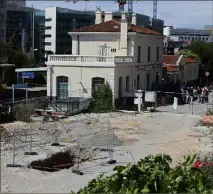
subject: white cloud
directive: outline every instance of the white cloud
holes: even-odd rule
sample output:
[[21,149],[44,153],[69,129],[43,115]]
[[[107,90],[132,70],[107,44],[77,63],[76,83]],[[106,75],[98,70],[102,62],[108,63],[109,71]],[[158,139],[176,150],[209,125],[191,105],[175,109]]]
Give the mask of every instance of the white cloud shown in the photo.
[[[166,26],[167,25],[172,25],[179,28],[203,28],[207,24],[213,24],[213,1],[158,1],[158,11],[157,15],[159,19],[163,19]],[[73,9],[78,10],[95,10],[96,6],[100,6],[102,10],[107,11],[118,11],[118,4],[113,1],[107,1],[103,2],[99,1],[87,2],[79,2],[75,3],[71,2],[65,3],[67,2],[60,0],[62,1],[30,1],[26,4],[30,5],[33,4],[35,8],[43,9],[49,6],[55,6]],[[150,16],[152,16],[153,6],[153,1],[151,0],[149,1],[142,1],[134,2],[133,8],[135,12]]]

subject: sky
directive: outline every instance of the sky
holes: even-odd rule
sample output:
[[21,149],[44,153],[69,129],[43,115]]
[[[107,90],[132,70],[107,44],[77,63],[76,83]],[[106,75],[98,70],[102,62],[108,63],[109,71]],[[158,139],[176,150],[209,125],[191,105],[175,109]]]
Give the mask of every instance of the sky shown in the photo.
[[[166,0],[168,1],[158,1],[157,18],[164,20],[164,25],[171,25],[175,28],[189,28],[202,29],[206,25],[213,25],[213,1],[209,1],[205,0],[201,1],[186,1],[182,0],[178,1],[172,1]],[[27,6],[33,7],[39,9],[44,9],[49,6],[55,6],[77,10],[86,10],[95,11],[97,6],[101,8],[102,11],[118,11],[118,5],[115,1],[106,1],[102,2],[103,0],[96,1],[78,2],[74,4],[73,2],[66,2],[66,0],[52,1],[36,0],[38,1],[27,1]],[[150,16],[152,17],[152,13],[153,1],[151,0],[144,1],[137,1],[133,3],[133,12],[139,13]]]

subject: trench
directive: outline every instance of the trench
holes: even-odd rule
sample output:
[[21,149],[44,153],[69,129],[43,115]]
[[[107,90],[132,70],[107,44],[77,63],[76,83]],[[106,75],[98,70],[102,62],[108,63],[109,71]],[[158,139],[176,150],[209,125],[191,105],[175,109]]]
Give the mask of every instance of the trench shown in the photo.
[[51,155],[51,156],[41,160],[36,160],[31,162],[28,166],[28,168],[30,168],[43,171],[54,172],[59,171],[63,169],[67,169],[75,165],[76,158],[75,154],[74,154],[69,151],[65,151],[63,152],[59,152]]

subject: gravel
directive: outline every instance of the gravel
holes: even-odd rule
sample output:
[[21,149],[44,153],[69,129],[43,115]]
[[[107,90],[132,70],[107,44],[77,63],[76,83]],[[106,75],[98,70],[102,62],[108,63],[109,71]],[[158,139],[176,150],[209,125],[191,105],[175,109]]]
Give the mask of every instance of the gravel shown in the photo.
[[[115,165],[100,165],[107,162],[110,159],[102,159],[109,155],[105,150],[96,149],[95,145],[102,147],[107,147],[108,122],[110,119],[111,126],[114,130],[116,136],[114,137],[115,143],[115,150],[112,157],[118,162],[117,165],[121,165],[138,160],[150,154],[167,153],[171,155],[174,161],[178,161],[190,151],[205,151],[210,144],[202,137],[200,142],[196,136],[186,136],[191,129],[202,118],[197,116],[181,115],[166,113],[147,113],[139,115],[133,115],[117,113],[110,114],[83,114],[70,117],[67,119],[61,120],[62,124],[58,123],[60,144],[67,147],[55,147],[51,146],[51,142],[54,138],[54,122],[37,124],[33,125],[34,136],[33,151],[37,151],[39,155],[30,157],[24,156],[23,151],[17,151],[16,161],[19,164],[20,159],[25,165],[34,160],[44,158],[48,155],[55,153],[68,148],[78,153],[78,148],[76,144],[79,135],[81,140],[85,147],[80,152],[80,159],[90,159],[81,164],[81,169],[85,175],[81,176],[72,173],[72,169],[61,170],[60,172],[49,173],[45,173],[31,169],[22,168],[18,169],[6,168],[6,164],[10,163],[12,158],[12,151],[7,151],[1,155],[1,173],[2,171],[1,188],[1,192],[26,193],[70,193],[71,190],[76,191],[87,185],[88,181],[96,177],[99,173],[106,172],[111,172]],[[18,127],[15,122],[9,125],[11,130]],[[128,139],[138,139],[138,141],[126,143]],[[29,149],[29,143],[23,143],[27,149]],[[207,146],[203,147],[206,142]],[[116,145],[120,145],[118,149]],[[125,140],[120,142],[123,138]]]

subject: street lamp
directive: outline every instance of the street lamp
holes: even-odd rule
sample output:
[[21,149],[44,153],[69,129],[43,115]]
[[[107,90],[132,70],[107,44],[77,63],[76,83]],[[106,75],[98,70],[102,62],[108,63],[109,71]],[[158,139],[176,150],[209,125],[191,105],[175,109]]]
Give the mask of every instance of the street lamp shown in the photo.
[[31,63],[34,57],[34,52],[38,51],[38,49],[36,48],[34,49],[32,49],[31,54]]

